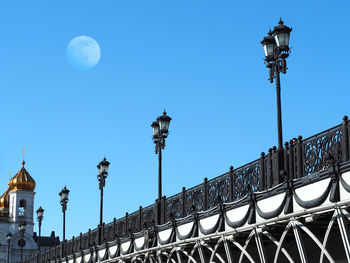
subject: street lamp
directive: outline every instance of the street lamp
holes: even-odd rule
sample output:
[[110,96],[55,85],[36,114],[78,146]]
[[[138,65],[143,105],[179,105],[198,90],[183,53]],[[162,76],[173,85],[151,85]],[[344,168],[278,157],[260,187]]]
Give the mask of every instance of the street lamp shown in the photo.
[[24,235],[26,228],[26,224],[27,223],[23,222],[19,224],[19,230],[21,239],[20,240],[19,245],[21,248],[21,255],[20,253],[21,259],[21,263],[23,262],[23,247],[25,246]]
[[63,241],[65,241],[65,211],[67,210],[67,206],[69,193],[70,192],[65,186],[61,191],[59,194],[60,198],[60,203],[62,207],[63,217]]
[[164,149],[165,145],[165,140],[167,137],[169,133],[168,129],[169,129],[170,122],[172,118],[166,115],[166,111],[164,111],[162,116],[158,117],[151,125],[151,126],[153,130],[153,141],[155,144],[155,153],[158,154],[159,159],[158,180],[158,219],[157,217],[158,222],[156,223],[160,224],[161,222],[161,217],[160,213],[161,209],[162,187],[162,149]]
[[7,263],[10,263],[10,245],[12,238],[12,234],[9,232],[6,236],[8,248],[7,255]]
[[282,122],[281,108],[280,81],[280,73],[285,74],[287,69],[286,62],[286,58],[290,55],[289,41],[290,33],[292,29],[284,25],[284,23],[281,18],[278,26],[275,26],[273,31],[269,30],[268,35],[261,42],[264,48],[265,56],[266,67],[269,68],[269,79],[272,84],[274,79],[276,79],[277,107],[278,134],[278,150],[281,151],[283,147]]
[[101,230],[103,222],[103,189],[105,185],[105,181],[108,175],[108,169],[110,164],[105,158],[97,165],[98,171],[98,176],[97,176],[99,183],[99,187],[101,195],[100,198],[100,215],[99,234],[99,244],[101,244],[102,240],[102,232]]
[[38,246],[38,250],[40,251],[41,234],[41,228],[42,222],[44,211],[44,210],[41,206],[37,209],[36,214],[37,212],[37,219],[39,223],[39,231]]

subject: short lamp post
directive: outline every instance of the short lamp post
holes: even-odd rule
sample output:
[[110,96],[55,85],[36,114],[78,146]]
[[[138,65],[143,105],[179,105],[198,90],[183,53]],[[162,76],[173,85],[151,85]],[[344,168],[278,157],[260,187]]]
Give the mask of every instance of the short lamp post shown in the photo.
[[10,232],[6,235],[7,243],[7,248],[8,246],[7,253],[7,263],[10,263],[10,246],[12,238],[12,234]]
[[97,165],[98,171],[98,175],[97,177],[99,182],[100,196],[100,215],[99,234],[98,241],[100,245],[102,242],[102,235],[103,215],[103,189],[105,186],[106,179],[108,175],[108,169],[110,164],[105,158]]
[[281,151],[283,147],[282,140],[283,142],[282,127],[281,102],[281,97],[280,92],[281,88],[280,81],[280,73],[285,74],[287,69],[286,60],[290,53],[289,43],[290,33],[292,29],[284,25],[284,23],[281,18],[278,26],[275,26],[273,31],[269,30],[268,35],[260,42],[263,46],[265,54],[265,59],[266,67],[269,68],[269,79],[272,84],[274,79],[276,79],[277,107],[278,134],[278,150]]
[[37,209],[36,214],[37,212],[37,218],[39,225],[39,231],[38,246],[38,250],[40,251],[41,235],[41,227],[43,218],[44,210],[41,206]]
[[157,218],[158,224],[161,224],[161,209],[162,187],[162,149],[164,149],[165,145],[165,140],[167,137],[169,133],[169,127],[171,119],[173,119],[168,116],[167,117],[166,111],[164,111],[162,116],[158,117],[151,125],[151,126],[153,130],[153,141],[155,144],[155,153],[158,154],[159,165],[158,172],[158,214]]
[[61,241],[65,241],[65,213],[67,209],[68,198],[69,194],[70,191],[65,186],[61,191],[59,194],[60,198],[60,203],[62,207],[63,217],[63,240]]
[[24,235],[26,228],[26,223],[24,222],[22,223],[20,223],[19,226],[20,237],[21,237],[19,244],[21,248],[20,256],[21,258],[21,263],[23,262],[23,247],[25,246]]

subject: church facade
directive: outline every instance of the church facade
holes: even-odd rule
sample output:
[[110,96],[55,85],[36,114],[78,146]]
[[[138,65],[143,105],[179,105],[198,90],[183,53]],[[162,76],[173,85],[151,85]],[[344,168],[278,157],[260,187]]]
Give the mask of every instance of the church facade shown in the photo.
[[[21,249],[23,254],[23,259],[28,256],[38,251],[38,246],[36,233],[33,232],[34,224],[34,200],[36,183],[25,168],[25,163],[23,160],[22,164],[22,168],[18,171],[16,175],[11,178],[8,184],[8,189],[4,192],[0,198],[0,262],[7,262],[8,252],[10,258],[10,262],[19,262],[21,259]],[[25,224],[25,230],[22,243],[21,234],[18,227],[22,224]],[[53,237],[51,236],[55,243],[59,242],[53,232]],[[9,245],[7,237],[10,233],[12,237]],[[44,237],[45,241],[48,238]],[[45,247],[40,248],[44,249]]]

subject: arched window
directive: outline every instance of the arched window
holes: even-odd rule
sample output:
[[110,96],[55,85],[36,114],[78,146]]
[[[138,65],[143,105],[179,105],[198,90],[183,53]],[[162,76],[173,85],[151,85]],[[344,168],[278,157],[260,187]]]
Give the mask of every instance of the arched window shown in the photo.
[[19,206],[19,217],[24,217],[25,215],[26,201],[22,199],[21,201],[20,199]]

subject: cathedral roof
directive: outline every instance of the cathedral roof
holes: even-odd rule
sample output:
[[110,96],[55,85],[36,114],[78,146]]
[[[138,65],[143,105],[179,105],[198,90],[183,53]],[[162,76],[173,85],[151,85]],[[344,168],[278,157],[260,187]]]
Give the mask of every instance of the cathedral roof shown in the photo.
[[10,188],[9,188],[1,195],[0,200],[0,209],[8,208],[9,206],[9,195],[8,195],[10,191]]
[[10,188],[9,187],[10,191],[13,190],[23,190],[34,191],[36,185],[35,181],[30,175],[24,167],[25,162],[23,160],[22,164],[23,166],[22,167],[17,173],[10,181],[8,184]]

